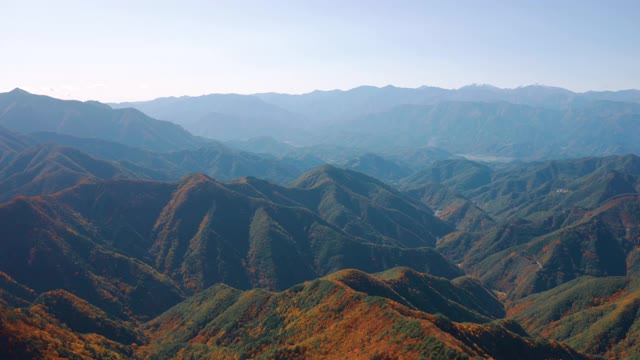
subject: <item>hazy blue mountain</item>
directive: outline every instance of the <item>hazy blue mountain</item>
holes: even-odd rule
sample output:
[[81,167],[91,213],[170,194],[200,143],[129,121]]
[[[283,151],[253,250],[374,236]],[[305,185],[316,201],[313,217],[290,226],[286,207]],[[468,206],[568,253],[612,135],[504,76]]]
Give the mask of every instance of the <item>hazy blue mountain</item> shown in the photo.
[[265,154],[284,161],[298,163],[300,168],[309,169],[327,163],[355,170],[388,181],[394,181],[407,176],[439,160],[458,158],[443,149],[429,146],[418,148],[404,147],[394,148],[376,153],[372,153],[362,148],[325,144],[306,146],[295,146],[275,139],[271,137],[258,137],[240,141],[231,141],[224,143],[233,148],[254,153]]
[[[524,86],[511,89],[505,89],[487,85],[471,85],[455,89],[447,89],[425,86],[417,88],[402,88],[389,85],[384,87],[362,86],[347,90],[315,91],[301,95],[273,93],[264,93],[252,95],[224,94],[214,94],[195,97],[186,96],[163,98],[148,101],[112,104],[113,108],[134,107],[154,117],[175,122],[187,126],[193,126],[203,131],[216,131],[212,123],[226,124],[230,127],[229,134],[248,124],[258,127],[254,132],[263,132],[264,122],[269,123],[276,127],[288,127],[294,129],[300,129],[350,120],[364,115],[387,111],[401,105],[431,105],[441,102],[506,102],[536,107],[563,110],[575,102],[602,100],[640,103],[640,90],[635,90],[576,93],[562,88],[539,85]],[[236,138],[247,138],[261,135],[244,133]],[[226,131],[213,138],[223,139]]]
[[282,157],[295,152],[297,147],[275,139],[276,138],[265,136],[260,137],[255,137],[244,140],[236,140],[225,142],[229,146],[241,150],[256,153],[269,154],[278,157]]
[[[145,102],[114,104],[114,107],[134,107],[152,116],[181,124],[196,134],[223,140],[235,140],[234,145],[244,150],[264,152],[280,157],[289,150],[314,156],[331,163],[337,163],[371,152],[386,156],[394,149],[436,147],[452,153],[505,158],[533,159],[616,154],[638,152],[637,137],[640,127],[636,126],[640,112],[640,99],[637,91],[575,93],[561,88],[533,85],[504,90],[488,85],[471,85],[452,90],[430,87],[410,88],[361,86],[350,90],[319,91],[298,95],[268,93],[255,95],[215,94],[197,97],[163,98]],[[362,149],[358,153],[338,160],[306,149],[321,145]],[[287,145],[296,145],[294,150],[272,141],[268,145],[265,137],[271,137],[278,141],[287,140]]]
[[413,172],[412,171],[409,166],[403,164],[380,156],[375,154],[368,153],[353,159],[344,164],[343,167],[348,169],[357,171],[382,180],[394,182],[409,175]]
[[26,133],[45,131],[82,137],[104,139],[132,146],[158,151],[168,151],[182,149],[194,148],[204,145],[206,141],[192,135],[182,128],[170,122],[153,119],[135,109],[113,110],[107,105],[92,101],[86,102],[60,100],[50,97],[30,94],[18,88],[10,92],[0,94],[0,125],[17,132]]
[[634,90],[611,92],[597,92],[577,93],[561,88],[538,85],[532,85],[508,89],[503,89],[488,85],[471,85],[456,89],[447,89],[425,86],[417,88],[402,88],[391,86],[381,87],[363,86],[348,90],[318,91],[300,95],[279,94],[273,93],[257,94],[261,99],[285,109],[298,113],[318,122],[329,123],[347,120],[363,115],[385,111],[400,105],[427,105],[442,102],[460,101],[479,102],[507,102],[551,109],[562,109],[568,106],[571,102],[579,100],[609,100],[640,103],[640,91]]
[[[386,112],[368,115],[333,128],[326,137],[326,141],[338,144],[347,142],[355,146],[380,151],[398,147],[410,147],[437,146],[454,153],[477,153],[493,151],[505,152],[500,147],[518,147],[508,153],[529,153],[539,143],[550,141],[544,135],[555,125],[557,113],[551,110],[540,109],[506,103],[484,103],[448,102],[430,106],[403,105]],[[513,144],[516,140],[521,144]]]
[[640,153],[640,143],[634,140],[640,136],[640,104],[603,101],[575,104],[563,111],[539,108],[502,102],[496,103],[445,102],[427,106],[403,105],[388,111],[364,116],[327,130],[324,141],[338,145],[348,143],[356,147],[369,149],[376,152],[384,152],[396,147],[421,147],[428,145],[439,147],[453,153],[497,156],[516,158],[550,158],[633,153]]
[[29,135],[36,141],[43,143],[51,142],[77,148],[100,159],[120,162],[124,167],[139,167],[155,174],[152,179],[161,181],[170,180],[176,180],[185,175],[195,172],[202,172],[221,181],[227,181],[246,176],[253,176],[281,184],[286,184],[299,176],[305,171],[324,163],[316,159],[306,159],[286,158],[278,159],[268,156],[233,149],[212,140],[208,146],[192,150],[186,150],[167,153],[158,153],[103,140],[81,138],[51,133],[40,132]]
[[32,140],[22,135],[9,130],[0,126],[0,160],[10,153],[19,152],[33,144]]
[[443,149],[431,146],[426,146],[417,148],[404,147],[391,149],[382,153],[387,158],[402,162],[415,169],[421,169],[437,161],[451,159],[460,158]]
[[309,168],[299,168],[299,162],[266,158],[256,154],[234,150],[220,145],[202,148],[195,150],[185,150],[166,154],[164,157],[189,173],[202,172],[214,177],[222,182],[246,176],[254,176],[280,184],[289,183]]
[[380,88],[371,86],[361,86],[347,91],[336,90],[330,91],[315,91],[310,93],[299,95],[268,93],[255,95],[265,101],[276,105],[280,107],[303,115],[316,123],[323,124],[339,122],[366,114],[384,111],[401,104],[424,104],[445,95],[448,91],[444,89],[426,87],[415,89],[388,86]]
[[457,191],[462,191],[475,189],[490,183],[492,179],[492,170],[487,166],[479,163],[464,159],[452,159],[450,160],[443,160],[435,162],[426,168],[412,175],[407,177],[401,181],[402,187],[408,189],[419,187],[426,184],[443,184]]
[[259,136],[277,136],[281,138],[298,132],[306,126],[303,117],[263,101],[255,96],[231,94],[212,94],[196,97],[177,97],[161,98],[149,101],[113,104],[113,108],[135,108],[153,117],[170,121],[183,126],[194,134],[220,140],[231,140],[246,139]]
[[581,97],[592,100],[604,100],[625,102],[629,102],[640,103],[640,90],[630,89],[629,90],[613,91],[590,91],[583,93]]
[[[67,135],[48,132],[38,132],[29,134],[29,138],[40,144],[53,143],[75,148],[80,150],[96,158],[111,161],[119,161],[125,164],[131,164],[156,171],[164,175],[154,180],[166,180],[171,179],[176,180],[188,173],[188,169],[184,169],[178,164],[176,164],[167,158],[169,154],[155,152],[139,148],[129,146],[106,140],[91,138],[83,138]],[[211,142],[212,147],[216,142]]]

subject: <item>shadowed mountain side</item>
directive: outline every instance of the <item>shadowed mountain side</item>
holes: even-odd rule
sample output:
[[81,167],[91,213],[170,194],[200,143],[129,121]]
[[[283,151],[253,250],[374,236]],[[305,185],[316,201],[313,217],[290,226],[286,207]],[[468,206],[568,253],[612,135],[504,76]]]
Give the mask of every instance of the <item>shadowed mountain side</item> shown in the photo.
[[64,290],[54,290],[42,294],[32,303],[31,308],[38,307],[45,312],[63,323],[73,331],[77,333],[93,333],[101,335],[113,341],[128,345],[135,343],[142,344],[145,340],[142,334],[133,329],[133,323],[124,321],[110,316],[100,309],[94,306],[82,299]]
[[0,354],[3,359],[19,360],[28,359],[130,359],[135,356],[132,348],[95,333],[80,333],[69,327],[63,322],[48,313],[40,306],[16,309],[8,308],[0,308]]
[[20,307],[27,306],[35,299],[37,294],[34,290],[16,282],[14,279],[5,273],[0,271],[0,305],[7,307]]
[[[196,291],[222,281],[240,288],[261,287],[280,289],[345,268],[358,268],[372,273],[396,266],[407,266],[442,277],[453,278],[462,275],[462,271],[429,247],[403,248],[375,243],[384,240],[394,244],[411,244],[415,237],[397,229],[382,236],[380,224],[368,223],[350,210],[343,217],[352,217],[371,230],[370,234],[358,236],[310,208],[294,204],[316,199],[303,189],[288,189],[262,182],[274,194],[279,192],[292,196],[290,200],[272,201],[269,197],[243,193],[234,186],[222,184],[200,173],[183,178],[179,183],[118,180],[83,183],[53,195],[33,198],[19,198],[0,207],[1,241],[0,269],[21,284],[40,292],[57,289],[64,289],[113,314],[133,313],[145,315],[171,304],[181,296],[175,283],[184,291]],[[347,204],[364,203],[373,208],[374,200],[388,206],[375,208],[379,218],[398,221],[394,206],[412,208],[416,216],[399,218],[416,221],[408,226],[428,232],[431,226],[445,228],[449,227],[396,192],[361,174],[331,168],[333,175],[347,176],[334,184],[349,180],[354,189],[374,189],[371,193],[345,193]],[[356,179],[367,180],[361,185]]]
[[64,289],[119,317],[126,317],[133,313],[140,317],[146,317],[156,314],[182,298],[176,284],[144,263],[116,252],[106,243],[101,241],[94,226],[62,204],[57,203],[50,198],[18,198],[11,202],[0,206],[0,269],[18,283],[28,287],[39,293],[51,290]]

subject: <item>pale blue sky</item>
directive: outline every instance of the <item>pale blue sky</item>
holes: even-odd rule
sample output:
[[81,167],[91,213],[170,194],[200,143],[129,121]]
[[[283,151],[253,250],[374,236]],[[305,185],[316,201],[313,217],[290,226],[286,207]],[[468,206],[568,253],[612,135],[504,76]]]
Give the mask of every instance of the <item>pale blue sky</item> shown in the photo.
[[640,88],[640,1],[400,1],[332,1],[183,1],[0,0],[0,92],[16,87],[57,97],[109,101],[145,100],[161,96],[235,92],[239,93],[276,92],[301,93],[319,89],[346,89],[361,85],[416,87],[422,85],[456,88],[471,83],[487,83],[502,87],[513,87],[535,83],[565,87],[576,91]]

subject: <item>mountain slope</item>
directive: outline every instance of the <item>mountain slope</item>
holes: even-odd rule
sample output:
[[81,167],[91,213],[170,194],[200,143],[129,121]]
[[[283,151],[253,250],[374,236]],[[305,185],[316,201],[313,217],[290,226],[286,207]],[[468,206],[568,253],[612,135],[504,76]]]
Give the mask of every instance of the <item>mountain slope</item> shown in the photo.
[[[460,231],[446,235],[438,241],[438,250],[493,289],[500,292],[508,307],[508,317],[518,320],[526,330],[535,335],[564,342],[584,352],[613,359],[634,357],[639,339],[638,296],[637,274],[640,268],[638,246],[640,217],[639,178],[640,163],[635,155],[600,157],[530,163],[517,163],[494,167],[491,183],[464,192],[467,198],[495,215],[498,221],[492,228],[482,232]],[[436,192],[426,199],[436,202],[447,197],[441,192]]]
[[342,166],[345,168],[363,173],[376,178],[386,181],[396,181],[409,175],[411,171],[408,166],[404,166],[399,163],[374,154],[369,153],[358,157],[349,161]]
[[181,299],[181,295],[175,284],[146,264],[113,251],[109,245],[101,240],[92,224],[89,224],[76,213],[45,198],[18,198],[11,202],[0,206],[0,269],[18,283],[32,289],[38,293],[60,289],[66,290],[82,298],[116,316],[125,317],[132,313],[142,317],[153,315]]
[[510,316],[518,320],[532,334],[562,341],[587,353],[602,354],[605,358],[616,359],[633,359],[637,354],[636,350],[640,339],[640,292],[637,282],[633,278],[617,277],[609,277],[597,278],[585,276],[545,292],[531,295],[515,302],[510,310]]
[[21,151],[28,147],[32,145],[32,141],[29,139],[5,128],[0,126],[0,162],[7,154]]
[[403,188],[409,189],[421,186],[427,184],[441,184],[461,192],[481,187],[487,184],[491,181],[493,172],[488,166],[472,161],[464,159],[438,160],[437,161],[414,174],[405,178],[401,182]]
[[371,242],[387,245],[407,247],[434,246],[437,238],[453,230],[453,226],[443,222],[433,216],[432,210],[419,202],[401,193],[380,181],[357,172],[326,165],[309,171],[291,183],[287,189],[263,185],[266,183],[250,179],[229,184],[236,190],[248,194],[258,194],[278,203],[304,207],[316,213],[325,220],[354,236],[367,239]]
[[151,176],[147,178],[163,181],[170,180],[177,180],[181,177],[194,172],[201,172],[222,181],[227,181],[246,176],[253,176],[281,184],[286,184],[299,176],[309,168],[305,163],[294,159],[277,159],[248,152],[235,150],[214,141],[206,146],[197,149],[177,151],[168,153],[159,153],[98,139],[79,138],[65,135],[41,132],[30,134],[30,138],[42,143],[52,142],[74,147],[86,152],[97,158],[112,161],[119,161],[122,166],[133,169],[144,168]]
[[509,293],[512,298],[516,298],[550,289],[581,276],[625,276],[635,272],[638,267],[636,243],[638,234],[637,228],[640,223],[640,201],[638,195],[624,195],[607,202],[595,209],[581,212],[582,216],[568,225],[562,226],[556,230],[531,222],[512,223],[499,227],[476,241],[464,256],[464,266],[492,287]]
[[150,179],[160,177],[155,171],[137,167],[127,167],[118,163],[98,160],[76,149],[49,144],[30,147],[20,152],[9,155],[0,161],[0,203],[10,200],[18,195],[32,196],[53,193],[80,183],[101,180],[122,178],[139,179]]
[[[295,286],[283,292],[273,293],[257,290],[244,292],[222,285],[215,286],[178,305],[152,321],[145,328],[145,333],[151,338],[152,344],[142,352],[149,358],[181,358],[196,357],[235,358],[242,356],[260,359],[279,358],[307,359],[326,358],[338,354],[346,358],[390,358],[409,359],[424,356],[431,358],[465,358],[475,356],[498,359],[519,358],[580,359],[585,357],[563,345],[528,338],[511,331],[507,325],[491,324],[454,323],[442,316],[434,316],[416,309],[410,302],[398,303],[403,300],[394,289],[398,282],[411,281],[417,283],[424,281],[420,274],[406,278],[402,273],[391,275],[391,280],[385,280],[358,271],[346,270],[327,277]],[[450,283],[443,283],[444,287],[455,287]]]
[[43,131],[52,132],[88,138],[97,138],[117,142],[131,146],[144,148],[157,151],[167,151],[200,147],[207,142],[202,139],[195,137],[180,127],[172,123],[153,119],[134,109],[121,109],[115,110],[106,105],[94,102],[65,101],[49,97],[30,94],[19,89],[0,94],[0,125],[14,131],[25,133]]
[[409,195],[421,201],[428,206],[435,209],[435,214],[441,219],[455,225],[457,230],[468,232],[483,232],[488,230],[495,225],[495,220],[486,212],[480,208],[471,201],[455,191],[443,185],[431,183],[405,192]]
[[[81,267],[88,274],[105,265],[101,259],[119,258],[133,268],[136,261],[177,281],[185,291],[195,291],[223,281],[239,288],[261,287],[279,289],[344,268],[359,268],[366,271],[374,272],[401,265],[449,278],[461,275],[461,271],[443,258],[433,249],[425,248],[433,238],[418,238],[419,231],[427,235],[450,229],[448,225],[433,217],[428,210],[380,184],[374,184],[375,191],[382,191],[378,198],[370,199],[351,192],[344,192],[346,204],[361,204],[376,216],[362,217],[349,208],[337,219],[319,212],[317,206],[305,206],[322,200],[315,189],[285,188],[259,181],[268,197],[241,183],[226,185],[200,174],[184,177],[179,183],[162,183],[125,180],[86,182],[50,196],[17,200],[3,206],[1,214],[5,223],[5,253],[9,254],[16,245],[11,239],[30,238],[29,242],[20,243],[18,259],[28,258],[25,254],[43,244],[66,244],[59,251],[43,252],[42,268],[32,269],[45,272],[52,263],[67,261],[65,251],[75,252],[73,244],[84,244],[78,253],[106,253],[98,258],[88,257],[81,263],[69,262],[71,268]],[[33,265],[8,258],[0,269],[21,283],[39,291],[46,289],[30,283],[41,276],[30,272]],[[93,303],[98,300],[95,294],[73,291],[58,285]],[[48,276],[58,275],[61,282],[76,283],[65,279],[66,270],[57,270]],[[337,174],[369,178],[361,174],[334,169]],[[340,187],[361,185],[357,182],[342,178]],[[360,233],[351,223],[367,228],[370,232]],[[396,222],[398,228],[386,229],[386,222]],[[409,215],[396,214],[405,207],[410,210]],[[380,207],[387,200],[390,207]],[[274,198],[280,192],[283,199]],[[17,217],[20,221],[9,225]]]
[[130,347],[108,339],[103,336],[93,333],[81,333],[73,331],[62,322],[38,307],[17,309],[6,308],[0,309],[0,354],[3,359],[63,359],[67,358],[80,359],[97,359],[101,358],[118,359],[130,359],[134,354]]
[[164,158],[177,165],[187,173],[202,172],[222,181],[227,181],[246,176],[256,176],[280,184],[287,184],[308,169],[299,167],[297,162],[267,158],[251,153],[233,150],[223,146],[210,146],[194,150],[186,150],[165,154]]
[[640,174],[640,158],[635,155],[596,157],[507,165],[505,169],[494,172],[490,185],[470,190],[464,194],[494,216],[503,218],[518,217],[533,219],[541,219],[563,211],[568,211],[577,206],[588,208],[596,207],[613,196],[629,193],[636,193],[639,184],[638,178]]

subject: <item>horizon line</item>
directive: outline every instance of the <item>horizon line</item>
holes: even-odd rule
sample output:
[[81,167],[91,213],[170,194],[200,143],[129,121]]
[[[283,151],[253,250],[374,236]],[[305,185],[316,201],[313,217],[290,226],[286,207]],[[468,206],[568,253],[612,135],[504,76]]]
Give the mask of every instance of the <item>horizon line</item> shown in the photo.
[[392,84],[382,86],[370,85],[363,85],[347,88],[319,89],[299,93],[291,92],[282,92],[274,91],[245,93],[237,92],[209,92],[196,95],[191,95],[187,94],[162,96],[149,99],[139,100],[115,101],[105,101],[94,99],[80,100],[72,97],[66,98],[57,97],[51,94],[45,94],[32,90],[27,90],[18,86],[10,90],[2,91],[1,93],[8,93],[16,91],[22,91],[34,95],[45,96],[62,100],[72,100],[84,102],[90,101],[94,101],[106,104],[120,104],[146,102],[163,99],[195,98],[216,95],[228,95],[255,96],[271,94],[276,95],[302,96],[320,92],[322,93],[337,92],[347,92],[362,88],[374,88],[378,89],[391,88],[413,90],[417,90],[429,88],[450,91],[457,91],[465,88],[478,87],[492,88],[496,90],[504,91],[515,90],[531,87],[536,87],[554,89],[565,91],[575,94],[585,94],[595,92],[611,92],[640,91],[640,88],[627,88],[612,90],[596,90],[576,91],[563,87],[559,86],[534,83],[512,87],[501,87],[486,83],[471,83],[460,87],[456,87],[449,88],[437,86],[423,85],[415,87],[396,86]]

